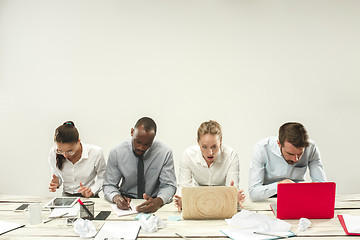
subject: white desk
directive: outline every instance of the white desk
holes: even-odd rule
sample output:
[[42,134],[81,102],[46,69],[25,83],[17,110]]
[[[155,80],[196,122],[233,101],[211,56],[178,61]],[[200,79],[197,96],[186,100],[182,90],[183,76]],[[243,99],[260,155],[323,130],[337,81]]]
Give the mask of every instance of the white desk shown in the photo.
[[[27,213],[17,213],[12,211],[22,203],[5,203],[1,201],[8,200],[20,200],[26,202],[41,202],[43,207],[52,198],[46,198],[23,196],[0,195],[0,217],[1,220],[25,224],[25,227],[10,232],[0,236],[0,239],[54,239],[58,240],[63,239],[79,239],[71,226],[66,226],[64,219],[56,219],[46,224],[30,225]],[[148,240],[160,238],[166,240],[174,239],[181,240],[174,232],[178,232],[192,239],[211,240],[229,239],[219,231],[223,229],[229,228],[224,220],[206,220],[200,221],[196,220],[167,221],[169,216],[181,216],[172,203],[162,207],[154,214],[167,222],[167,227],[154,233],[149,233],[141,230],[139,234],[139,239],[144,239]],[[291,231],[295,232],[298,236],[290,239],[299,240],[299,239],[308,240],[312,239],[325,240],[332,240],[350,238],[360,238],[355,236],[346,236],[336,216],[334,219],[321,219],[311,220],[312,224],[311,228],[303,232],[297,231],[298,220],[285,220],[292,225]],[[347,214],[360,215],[360,201],[347,201],[349,200],[360,199],[360,194],[356,195],[351,195],[337,196],[335,215],[340,214]],[[274,216],[268,204],[276,202],[276,199],[270,199],[264,202],[252,202],[248,200],[245,204],[245,209],[254,210],[272,217]],[[107,210],[111,211],[110,203],[103,199],[90,199],[95,201],[95,215],[102,210]],[[136,215],[118,217],[112,212],[107,220],[124,221],[133,221]],[[48,218],[50,212],[44,209],[42,212],[43,221]],[[93,221],[98,230],[105,221]],[[143,201],[141,200],[133,200],[135,204]]]

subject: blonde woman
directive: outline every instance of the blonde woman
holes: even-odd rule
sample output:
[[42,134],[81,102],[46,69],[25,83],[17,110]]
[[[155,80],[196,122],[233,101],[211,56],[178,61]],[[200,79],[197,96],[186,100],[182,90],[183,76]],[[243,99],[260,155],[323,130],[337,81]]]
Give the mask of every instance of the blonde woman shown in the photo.
[[[215,121],[208,121],[202,123],[198,129],[197,136],[197,144],[186,149],[181,160],[179,172],[179,188],[190,186],[234,186],[238,187],[239,183],[239,160],[236,152],[229,146],[222,143],[222,132],[220,124]],[[182,208],[181,198],[179,195],[175,195],[175,204],[180,212]],[[244,201],[245,197],[242,190],[238,190],[238,200],[240,204]]]

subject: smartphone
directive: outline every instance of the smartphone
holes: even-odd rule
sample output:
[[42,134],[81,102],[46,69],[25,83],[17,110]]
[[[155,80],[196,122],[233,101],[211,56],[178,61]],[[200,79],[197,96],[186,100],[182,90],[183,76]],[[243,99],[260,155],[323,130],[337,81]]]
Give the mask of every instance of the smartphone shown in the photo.
[[22,212],[26,210],[26,208],[30,205],[28,204],[23,204],[21,205],[17,208],[13,211],[15,212]]
[[106,219],[111,213],[111,211],[102,211],[93,219],[96,220],[106,220]]

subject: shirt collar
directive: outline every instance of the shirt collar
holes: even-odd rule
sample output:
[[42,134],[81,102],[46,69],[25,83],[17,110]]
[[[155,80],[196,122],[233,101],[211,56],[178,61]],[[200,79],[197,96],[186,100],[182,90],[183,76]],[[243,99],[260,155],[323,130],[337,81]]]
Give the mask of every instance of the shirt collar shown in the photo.
[[89,150],[87,145],[86,144],[82,144],[80,141],[80,143],[82,147],[82,154],[80,159],[88,159],[89,157]]
[[270,142],[269,144],[270,146],[271,151],[276,155],[282,158],[282,156],[280,148],[278,144],[278,139],[277,137],[273,137]]

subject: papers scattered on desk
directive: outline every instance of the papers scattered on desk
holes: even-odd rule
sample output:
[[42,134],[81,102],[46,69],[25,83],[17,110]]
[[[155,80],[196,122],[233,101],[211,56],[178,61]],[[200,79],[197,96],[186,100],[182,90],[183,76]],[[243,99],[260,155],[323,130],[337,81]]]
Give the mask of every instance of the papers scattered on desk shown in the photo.
[[4,221],[0,221],[0,235],[16,229],[19,228],[26,226],[24,225],[23,225],[15,223],[8,222]]
[[57,208],[53,209],[50,215],[49,214],[49,218],[53,218],[58,217],[66,213],[69,213],[65,215],[67,216],[65,217],[77,217],[79,213],[80,209],[80,205],[79,204],[75,204],[73,207],[69,208]]
[[343,215],[338,215],[339,220],[344,230],[347,235],[360,235],[360,216],[347,215],[345,214]]
[[[273,239],[277,239],[282,238],[278,236],[274,236],[259,234],[255,234],[253,230],[245,229],[240,229],[233,229],[219,230],[230,238],[234,240],[241,240],[245,239],[250,240],[258,240]],[[293,232],[289,231],[287,232],[269,232],[269,234],[280,235],[285,237],[295,236],[295,234]]]
[[137,237],[140,230],[140,223],[137,221],[108,221],[104,223],[104,224],[97,234],[94,240],[101,240],[114,238],[118,239],[135,240]]
[[[116,204],[111,204],[111,206],[113,210],[116,214],[118,216],[124,216],[133,214],[137,214],[137,211],[135,210],[122,210],[118,208],[117,208]],[[132,209],[136,209],[134,208],[136,207],[132,206],[131,205]]]

